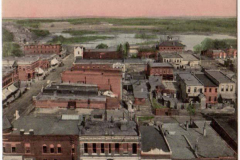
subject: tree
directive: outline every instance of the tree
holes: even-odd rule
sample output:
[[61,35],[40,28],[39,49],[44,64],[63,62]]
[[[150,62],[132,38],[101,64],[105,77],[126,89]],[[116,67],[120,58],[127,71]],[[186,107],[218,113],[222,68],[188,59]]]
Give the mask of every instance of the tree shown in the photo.
[[98,49],[107,49],[108,47],[108,45],[106,44],[102,43],[98,45],[95,47]]
[[206,38],[201,42],[201,46],[202,50],[212,49],[214,47],[214,43],[212,39],[208,38]]
[[191,103],[190,103],[187,108],[188,113],[190,117],[190,126],[192,123],[192,115],[193,117],[196,113],[196,111],[194,105]]
[[128,55],[130,46],[128,42],[127,41],[124,45],[124,50],[123,48],[124,52],[124,57],[127,57]]
[[117,47],[117,51],[119,52],[123,51],[123,47],[122,44],[119,44]]

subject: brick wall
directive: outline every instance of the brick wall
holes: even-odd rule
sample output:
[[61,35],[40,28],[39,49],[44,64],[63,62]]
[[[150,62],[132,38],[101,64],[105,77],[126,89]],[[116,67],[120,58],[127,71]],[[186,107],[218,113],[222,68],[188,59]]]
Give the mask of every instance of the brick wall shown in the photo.
[[40,45],[25,45],[24,48],[24,54],[57,54],[59,55],[62,50],[62,46],[60,45],[49,45],[44,44]]

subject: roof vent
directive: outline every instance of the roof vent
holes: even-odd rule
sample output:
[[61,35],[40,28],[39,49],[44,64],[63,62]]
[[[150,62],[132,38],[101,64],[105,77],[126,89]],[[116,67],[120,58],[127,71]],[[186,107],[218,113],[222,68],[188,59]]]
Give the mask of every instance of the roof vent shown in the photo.
[[29,132],[30,135],[34,135],[34,130],[32,129],[30,129]]
[[20,129],[20,135],[24,135],[25,130],[24,129]]

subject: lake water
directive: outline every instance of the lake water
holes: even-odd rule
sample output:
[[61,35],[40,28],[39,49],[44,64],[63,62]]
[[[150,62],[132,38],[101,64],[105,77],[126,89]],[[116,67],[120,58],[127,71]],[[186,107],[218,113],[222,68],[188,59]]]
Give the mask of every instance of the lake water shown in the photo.
[[[139,43],[143,43],[149,41],[159,41],[162,36],[163,39],[164,35],[157,35],[157,38],[153,39],[139,39],[135,38],[135,32],[134,34],[130,34],[119,33],[115,34],[89,34],[84,36],[110,36],[115,38],[110,39],[100,40],[96,40],[85,43],[75,45],[82,45],[86,47],[87,48],[95,48],[98,44],[102,43],[106,44],[110,47],[116,47],[118,44],[127,42],[131,45],[133,45]],[[216,34],[210,35],[192,35],[194,34],[186,35],[182,35],[175,34],[177,35],[171,35],[174,37],[178,37],[179,40],[185,45],[186,45],[186,50],[193,50],[193,47],[196,45],[201,43],[205,38],[218,39],[236,39],[236,37],[227,35]],[[66,38],[68,38],[72,37],[70,34],[66,33],[54,33],[40,40],[41,43],[45,43],[50,40],[55,36],[59,36],[61,35]]]

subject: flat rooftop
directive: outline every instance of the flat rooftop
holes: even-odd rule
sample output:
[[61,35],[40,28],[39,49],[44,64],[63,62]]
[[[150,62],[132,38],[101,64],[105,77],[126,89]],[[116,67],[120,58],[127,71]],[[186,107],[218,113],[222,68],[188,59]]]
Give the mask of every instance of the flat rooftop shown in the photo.
[[84,135],[99,136],[113,135],[122,136],[136,136],[138,135],[137,131],[136,124],[134,121],[130,121],[124,120],[125,129],[121,130],[121,120],[117,121],[112,121],[114,122],[108,121],[93,121],[87,120],[85,123],[85,127],[82,128],[80,133],[83,137]]
[[173,66],[171,64],[167,63],[150,63],[150,65],[149,63],[150,67],[154,68],[155,67],[168,67],[173,68]]
[[160,52],[160,55],[164,58],[183,58],[176,52],[172,52],[168,53],[164,52]]
[[142,151],[144,152],[148,152],[153,149],[158,148],[156,149],[163,150],[165,152],[170,152],[170,150],[162,134],[158,129],[153,126],[140,126],[140,130],[142,143]]
[[195,75],[200,82],[203,83],[204,87],[217,87],[217,85],[213,82],[203,73],[201,74],[195,74]]
[[234,82],[220,71],[212,70],[208,70],[205,72],[209,74],[209,75],[220,83],[234,83]]
[[186,85],[191,86],[203,86],[203,84],[199,82],[199,80],[190,73],[180,73],[178,74],[180,78],[184,81]]
[[30,128],[34,130],[34,135],[78,135],[79,131],[78,130],[78,126],[79,120],[62,120],[61,117],[51,116],[33,117],[35,116],[24,116],[22,117],[21,117],[17,120],[13,122],[13,128],[15,128],[15,129],[12,133],[12,135],[19,135],[21,129],[24,129],[25,132],[29,132]]
[[179,54],[183,59],[185,61],[199,61],[199,59],[198,59],[194,56],[192,54],[186,53],[182,53],[184,54]]
[[175,90],[176,92],[177,88],[177,82],[173,82],[163,81],[163,86],[164,84],[165,89],[171,90]]
[[185,126],[182,126],[178,123],[169,123],[163,124],[163,130],[168,132],[170,133],[166,135],[166,138],[169,144],[172,151],[172,158],[179,159],[192,159],[197,158],[190,146],[191,145],[194,149],[196,145],[197,147],[197,153],[200,159],[201,158],[208,158],[229,157],[233,157],[235,153],[227,144],[214,130],[209,124],[209,122],[206,122],[206,132],[206,136],[203,136],[203,128],[205,124],[205,122],[203,121],[195,121],[197,128],[190,128],[186,131]]

